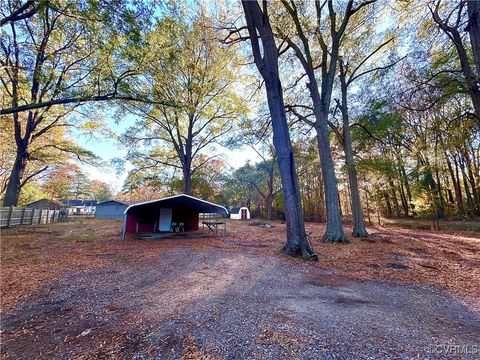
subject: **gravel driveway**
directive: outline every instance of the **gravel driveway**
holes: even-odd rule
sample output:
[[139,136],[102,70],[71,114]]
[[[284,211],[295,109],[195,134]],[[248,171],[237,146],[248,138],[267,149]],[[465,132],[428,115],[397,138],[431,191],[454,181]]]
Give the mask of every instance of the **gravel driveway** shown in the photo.
[[432,286],[410,285],[371,281],[349,281],[332,271],[323,270],[311,264],[289,259],[277,254],[260,254],[254,249],[232,244],[226,249],[213,246],[202,250],[170,247],[148,259],[86,271],[71,272],[45,286],[2,316],[2,353],[4,358],[21,359],[115,358],[140,359],[331,359],[399,359],[480,358],[480,340],[480,316],[460,303],[444,291]]

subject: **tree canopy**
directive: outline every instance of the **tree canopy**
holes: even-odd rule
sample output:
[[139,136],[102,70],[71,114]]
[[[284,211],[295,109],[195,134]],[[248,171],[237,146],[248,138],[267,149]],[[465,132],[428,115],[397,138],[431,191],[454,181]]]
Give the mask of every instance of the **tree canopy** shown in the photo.
[[[12,1],[1,2],[0,97],[0,194],[4,205],[24,204],[27,198],[43,196],[50,198],[92,196],[99,199],[114,197],[137,201],[183,192],[231,206],[248,206],[257,217],[285,219],[288,228],[285,253],[315,259],[305,231],[304,220],[327,222],[324,241],[341,242],[349,241],[343,225],[352,223],[352,236],[366,237],[373,219],[401,217],[410,218],[472,218],[480,215],[480,10],[478,1],[460,1],[284,0],[277,2],[240,1],[234,4],[191,2],[148,3],[141,1]],[[88,150],[79,137],[90,134],[98,138],[113,138],[118,142],[115,157],[125,180],[115,195],[105,183],[94,183],[81,175],[85,163],[96,165],[113,156]],[[247,160],[246,153],[250,151],[255,155]]]

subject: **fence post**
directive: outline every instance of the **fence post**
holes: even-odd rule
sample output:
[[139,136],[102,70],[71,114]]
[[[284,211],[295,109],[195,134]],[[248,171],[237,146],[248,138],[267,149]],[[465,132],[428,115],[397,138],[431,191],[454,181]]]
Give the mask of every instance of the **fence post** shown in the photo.
[[30,225],[33,225],[34,218],[35,212],[36,209],[34,207],[32,210],[32,213],[30,221]]
[[12,206],[10,206],[7,220],[7,227],[10,227],[11,223],[11,220],[13,212],[14,207]]
[[25,216],[26,208],[27,207],[24,207],[22,213],[20,225],[23,225]]

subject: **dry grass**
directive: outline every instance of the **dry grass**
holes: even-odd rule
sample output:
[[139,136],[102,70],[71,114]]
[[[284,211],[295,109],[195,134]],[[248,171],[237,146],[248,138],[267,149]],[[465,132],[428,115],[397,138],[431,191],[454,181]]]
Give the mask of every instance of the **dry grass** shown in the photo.
[[382,218],[381,222],[383,226],[391,228],[398,228],[398,227],[411,229],[422,230],[435,230],[437,225],[439,228],[439,230],[446,231],[468,231],[480,233],[480,218],[476,217],[477,218],[469,219],[458,220],[450,219],[441,219],[435,223],[430,219],[390,219]]
[[7,229],[2,229],[0,237],[1,245],[1,290],[2,294],[1,305],[1,312],[8,310],[18,301],[23,299],[46,283],[52,282],[60,276],[70,271],[91,269],[106,266],[117,266],[121,261],[122,255],[141,258],[149,256],[142,252],[142,246],[136,247],[137,252],[131,253],[125,252],[129,246],[123,246],[119,240],[121,224],[117,221],[104,221],[90,220],[80,222],[18,227]]

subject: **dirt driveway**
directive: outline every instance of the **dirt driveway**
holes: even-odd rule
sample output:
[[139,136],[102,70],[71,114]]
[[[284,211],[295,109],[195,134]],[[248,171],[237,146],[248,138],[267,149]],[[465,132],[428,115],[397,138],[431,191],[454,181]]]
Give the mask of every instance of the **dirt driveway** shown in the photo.
[[[346,246],[313,244],[320,255],[320,264],[306,263],[281,256],[278,251],[282,243],[283,227],[276,222],[274,230],[234,225],[229,237],[188,240],[132,240],[120,243],[113,223],[102,222],[92,227],[94,241],[67,240],[68,225],[58,224],[52,240],[47,234],[45,240],[34,242],[25,229],[4,233],[2,240],[2,256],[7,256],[7,264],[2,263],[2,291],[10,300],[2,305],[2,357],[16,359],[89,359],[93,358],[162,359],[343,359],[480,358],[480,315],[476,308],[479,283],[470,283],[472,289],[462,292],[465,286],[460,278],[458,288],[437,284],[445,271],[434,261],[441,261],[425,241],[421,241],[422,234],[409,232],[410,242],[393,233],[388,235],[390,243],[385,241],[381,230],[367,242],[355,241]],[[448,272],[458,275],[465,271],[468,281],[478,279],[478,252],[468,252],[467,247],[480,249],[480,242],[473,234],[459,234],[455,248],[462,248],[462,261]],[[42,259],[30,267],[22,255],[30,250],[21,244],[31,244]],[[28,284],[27,272],[36,279],[34,291],[24,292],[19,279]],[[442,242],[437,241],[435,248],[448,246],[450,235]],[[447,266],[455,256],[444,254]],[[321,230],[319,225],[309,225],[312,231]],[[14,256],[18,241],[21,253]],[[22,296],[14,297],[15,287]],[[351,272],[346,271],[349,257]],[[409,251],[417,255],[408,257]]]

